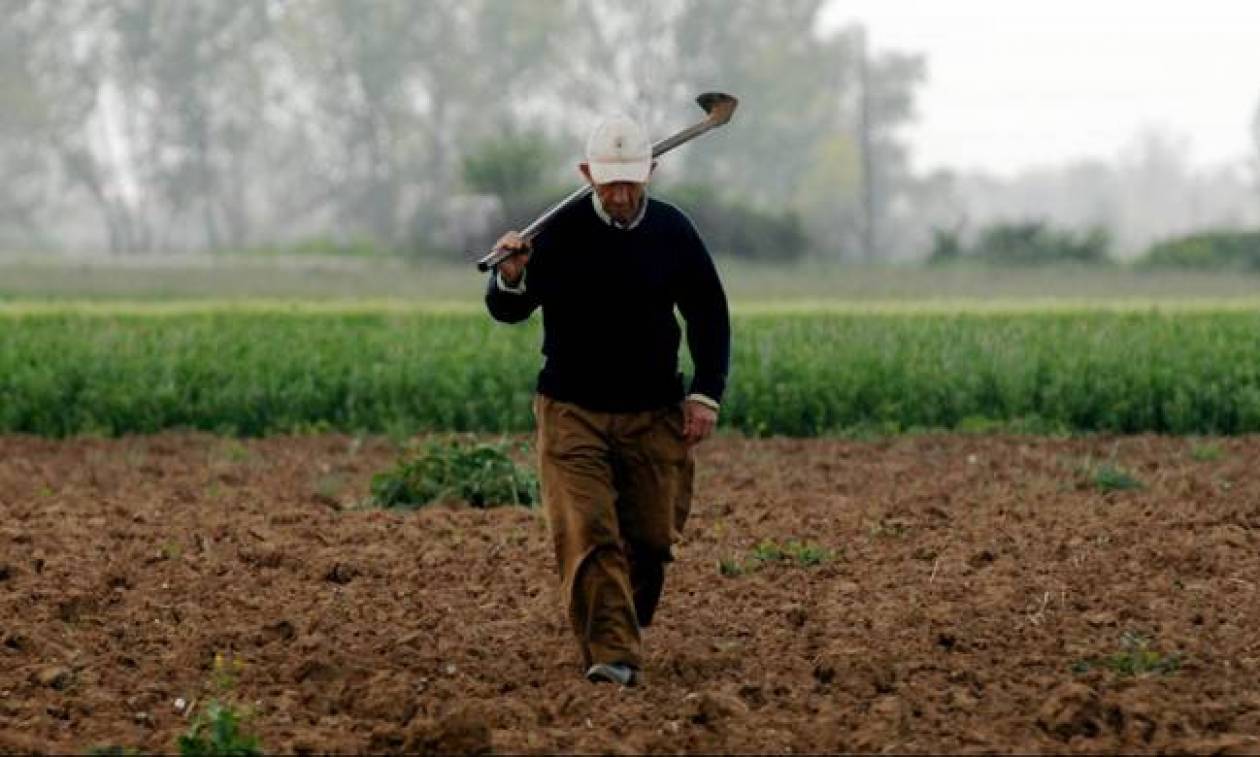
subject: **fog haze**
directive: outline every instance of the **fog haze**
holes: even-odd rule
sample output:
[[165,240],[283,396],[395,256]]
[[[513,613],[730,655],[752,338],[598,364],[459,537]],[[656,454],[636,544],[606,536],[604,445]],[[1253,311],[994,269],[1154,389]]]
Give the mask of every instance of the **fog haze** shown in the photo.
[[1026,169],[1085,159],[1111,160],[1133,145],[1143,131],[1159,130],[1186,140],[1189,161],[1200,168],[1242,162],[1254,155],[1252,124],[1260,94],[1260,4],[1238,0],[1207,0],[1196,3],[1065,0],[1051,4],[973,0],[937,3],[908,0],[832,0],[820,17],[823,30],[853,23],[867,24],[875,47],[913,50],[925,55],[930,70],[919,97],[919,119],[908,129],[915,167],[922,169],[980,170],[1007,177]]

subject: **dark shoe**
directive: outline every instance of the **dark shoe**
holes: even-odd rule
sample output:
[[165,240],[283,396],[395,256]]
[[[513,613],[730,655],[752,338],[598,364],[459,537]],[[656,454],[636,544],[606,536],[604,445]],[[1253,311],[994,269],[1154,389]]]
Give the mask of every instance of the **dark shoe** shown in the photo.
[[596,663],[590,667],[586,673],[586,678],[590,681],[596,683],[604,682],[617,684],[623,686],[634,686],[637,681],[636,671],[629,666],[619,663]]

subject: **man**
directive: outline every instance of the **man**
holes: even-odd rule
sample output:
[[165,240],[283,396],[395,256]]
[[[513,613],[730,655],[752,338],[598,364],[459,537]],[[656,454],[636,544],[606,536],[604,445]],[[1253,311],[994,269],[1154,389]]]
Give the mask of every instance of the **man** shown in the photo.
[[[543,312],[545,362],[539,376],[535,401],[542,497],[555,549],[567,612],[591,681],[633,685],[642,665],[641,628],[650,625],[660,597],[672,546],[689,513],[694,469],[692,447],[713,433],[730,363],[730,326],[725,294],[705,245],[687,217],[673,206],[646,196],[647,182],[655,166],[645,131],[627,116],[602,119],[590,135],[579,171],[593,187],[591,202],[579,202],[563,211],[527,246],[516,231],[505,234],[496,245],[518,251],[500,263],[487,288],[486,303],[494,319],[509,323],[524,321],[539,306]],[[681,333],[674,311],[676,306],[686,322],[688,344],[697,371],[687,394],[677,365]]]

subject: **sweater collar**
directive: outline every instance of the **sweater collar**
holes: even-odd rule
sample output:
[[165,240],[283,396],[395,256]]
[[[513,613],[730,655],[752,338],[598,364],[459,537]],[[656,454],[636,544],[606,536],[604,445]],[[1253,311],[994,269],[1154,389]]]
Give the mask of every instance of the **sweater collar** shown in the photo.
[[641,222],[645,215],[648,204],[648,198],[645,192],[639,211],[635,217],[631,219],[629,223],[623,225],[614,220],[605,210],[596,192],[592,191],[591,194],[594,209],[599,218],[606,224],[614,228],[622,230],[629,230],[633,229]]

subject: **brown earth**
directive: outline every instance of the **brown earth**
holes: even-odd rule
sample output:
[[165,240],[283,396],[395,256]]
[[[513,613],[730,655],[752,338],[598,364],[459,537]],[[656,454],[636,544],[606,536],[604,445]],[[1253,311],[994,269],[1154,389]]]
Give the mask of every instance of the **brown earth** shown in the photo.
[[[237,441],[199,435],[165,435],[117,440],[0,438],[0,750],[78,751],[111,744],[169,751],[190,723],[177,698],[199,711],[209,699],[215,653],[244,664],[227,697],[252,712],[250,724],[270,751],[549,751],[1260,751],[1257,529],[1260,525],[1260,437],[1199,441],[1150,437],[1074,439],[926,436],[874,442],[718,439],[702,448],[697,509],[648,644],[645,686],[629,689],[586,684],[560,612],[544,522],[532,511],[437,506],[410,513],[355,509],[372,473],[390,466],[397,452],[386,440],[334,436]],[[809,540],[836,553],[815,568],[752,560],[757,543]],[[1089,466],[1111,460],[1139,477],[1142,490],[1102,493],[1091,481]],[[1114,656],[1126,651],[1157,671],[1128,675]],[[721,558],[749,569],[739,576],[720,575]]]

